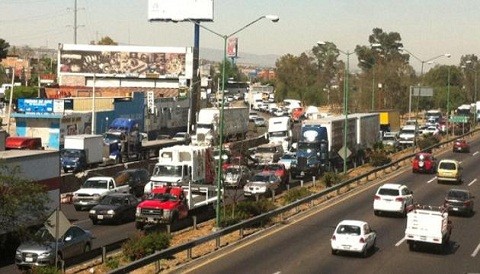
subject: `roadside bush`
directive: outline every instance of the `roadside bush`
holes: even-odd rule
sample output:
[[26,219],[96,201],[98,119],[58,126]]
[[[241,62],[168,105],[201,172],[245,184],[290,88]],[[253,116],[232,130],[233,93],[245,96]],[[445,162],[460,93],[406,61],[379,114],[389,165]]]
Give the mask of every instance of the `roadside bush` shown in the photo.
[[439,143],[439,139],[437,137],[430,134],[429,134],[418,140],[417,141],[417,146],[422,150],[423,150],[434,145]]
[[303,187],[296,189],[292,189],[287,192],[284,196],[284,204],[286,205],[303,198],[308,196],[312,193],[307,189],[308,188]]
[[326,187],[330,187],[341,182],[343,178],[342,176],[334,172],[326,172],[325,174],[324,172],[323,180]]
[[225,211],[220,214],[224,217],[220,222],[220,226],[225,227],[229,226],[261,214],[275,209],[275,206],[273,202],[267,199],[261,199],[258,201],[253,201],[249,200],[241,201],[235,205],[227,205],[223,210]]
[[34,274],[60,274],[61,272],[57,267],[53,266],[43,266],[41,267],[36,267],[32,268],[31,273]]
[[146,256],[152,254],[157,251],[168,248],[170,244],[170,236],[164,233],[158,232],[145,235],[141,233],[137,233],[123,244],[122,247],[123,254],[130,260],[137,260]]
[[115,257],[108,257],[106,260],[105,265],[110,269],[117,269],[119,267],[120,263],[120,262],[119,258]]
[[373,151],[370,157],[371,161],[370,162],[373,167],[377,167],[382,166],[391,162],[391,159],[387,156],[386,152],[382,151]]

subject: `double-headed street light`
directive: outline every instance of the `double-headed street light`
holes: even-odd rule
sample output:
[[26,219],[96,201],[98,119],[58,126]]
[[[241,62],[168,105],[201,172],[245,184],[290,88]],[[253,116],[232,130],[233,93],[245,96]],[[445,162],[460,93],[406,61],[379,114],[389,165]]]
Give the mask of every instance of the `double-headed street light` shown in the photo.
[[[349,59],[351,54],[355,53],[355,51],[352,52],[348,51],[343,51],[337,48],[337,50],[341,53],[345,54],[347,58],[347,61],[345,69],[344,92],[344,106],[343,110],[345,118],[344,121],[344,134],[343,165],[343,173],[345,173],[346,175],[347,169],[347,154],[348,148],[347,144],[348,126],[348,107],[349,85]],[[317,44],[318,46],[322,46],[326,44],[324,41],[318,41]]]
[[209,28],[202,25],[198,22],[192,20],[186,19],[186,20],[191,22],[223,39],[224,42],[223,49],[222,81],[221,99],[221,103],[222,101],[220,112],[220,130],[218,148],[220,157],[217,168],[217,192],[216,215],[216,226],[220,228],[220,204],[221,194],[222,184],[221,186],[222,178],[222,164],[224,124],[224,105],[225,79],[227,55],[227,39],[243,30],[257,22],[263,19],[268,19],[274,22],[278,22],[280,18],[276,15],[264,15],[252,21],[244,26],[233,32],[227,35],[221,34]]

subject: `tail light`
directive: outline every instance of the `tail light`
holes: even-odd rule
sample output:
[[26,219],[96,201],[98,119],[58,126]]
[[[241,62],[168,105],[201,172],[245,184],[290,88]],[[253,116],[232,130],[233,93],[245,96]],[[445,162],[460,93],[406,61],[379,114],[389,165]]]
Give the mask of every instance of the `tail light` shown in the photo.
[[336,236],[334,234],[331,239],[332,240],[336,240]]
[[380,196],[376,195],[374,196],[374,200],[379,200],[382,198]]
[[469,206],[471,203],[471,201],[465,201],[464,204],[465,206]]
[[361,243],[365,243],[365,239],[362,237],[361,237],[359,242]]
[[403,202],[404,200],[404,198],[402,197],[398,197],[394,200],[398,202]]

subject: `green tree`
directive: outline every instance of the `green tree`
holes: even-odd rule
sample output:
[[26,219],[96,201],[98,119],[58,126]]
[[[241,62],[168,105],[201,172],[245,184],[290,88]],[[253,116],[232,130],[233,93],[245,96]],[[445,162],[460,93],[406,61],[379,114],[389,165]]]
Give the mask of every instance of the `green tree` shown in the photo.
[[90,44],[95,45],[118,45],[118,43],[113,40],[113,39],[108,36],[104,36],[106,37],[102,37],[99,41],[95,42],[96,41],[91,41]]
[[[468,95],[463,89],[463,73],[458,66],[438,65],[428,71],[425,75],[424,81],[426,84],[434,89],[434,94],[433,98],[425,98],[433,103],[429,104],[422,100],[419,108],[424,109],[438,108],[446,111],[447,107],[447,97],[450,98],[450,110],[453,110],[468,101]],[[450,72],[450,95],[448,96],[448,76]]]
[[21,236],[27,234],[27,228],[34,223],[42,222],[46,219],[49,199],[43,186],[25,179],[21,175],[18,167],[11,168],[4,164],[1,164],[0,169],[0,231],[14,231]]
[[0,60],[6,58],[7,54],[8,54],[8,50],[10,46],[10,44],[3,39],[0,38]]

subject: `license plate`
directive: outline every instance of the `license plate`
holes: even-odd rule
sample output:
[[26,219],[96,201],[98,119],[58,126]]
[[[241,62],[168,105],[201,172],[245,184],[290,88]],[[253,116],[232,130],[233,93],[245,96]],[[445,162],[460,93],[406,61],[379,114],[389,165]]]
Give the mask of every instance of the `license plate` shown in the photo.
[[346,250],[350,250],[351,246],[347,245],[345,245],[342,247]]
[[154,220],[155,219],[151,218],[146,219],[149,221],[147,222],[154,222]]
[[458,146],[457,150],[461,150],[460,146],[459,148]]
[[426,240],[426,236],[421,236],[420,239],[422,240]]
[[452,207],[453,211],[458,211],[459,209],[454,207],[453,209]]
[[98,214],[97,219],[101,219],[100,220],[104,218],[104,216],[103,215],[99,215]]
[[300,174],[300,176],[304,176],[305,174],[306,173],[302,171]]
[[33,258],[31,257],[26,257],[25,260],[27,262],[33,262]]

